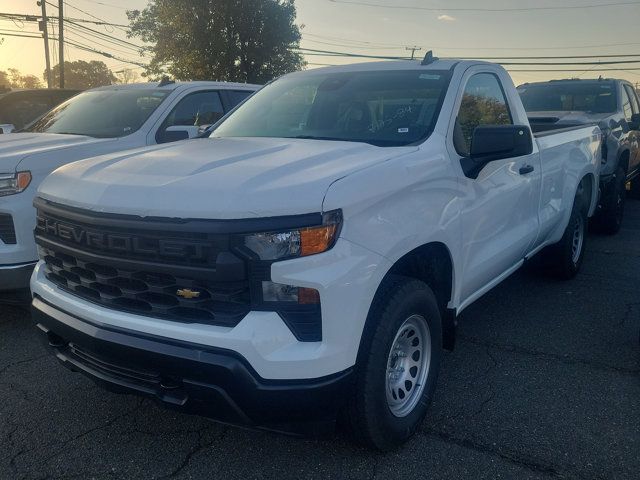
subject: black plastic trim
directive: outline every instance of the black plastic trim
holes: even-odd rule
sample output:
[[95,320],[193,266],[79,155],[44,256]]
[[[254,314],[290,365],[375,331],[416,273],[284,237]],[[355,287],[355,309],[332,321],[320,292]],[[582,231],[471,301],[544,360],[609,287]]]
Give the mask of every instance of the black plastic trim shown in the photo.
[[308,431],[310,425],[315,431],[320,426],[332,425],[352,386],[353,367],[321,378],[293,380],[266,380],[260,377],[242,356],[232,351],[135,332],[78,318],[51,305],[35,295],[32,308],[33,319],[46,336],[57,357],[65,366],[88,376],[108,389],[149,396],[172,408],[207,416],[225,422],[283,431]]
[[90,223],[95,226],[106,226],[126,229],[147,230],[175,231],[197,233],[219,233],[226,234],[257,233],[309,227],[322,225],[322,213],[313,213],[296,215],[239,219],[220,219],[216,220],[202,219],[183,219],[167,217],[143,217],[134,215],[97,212],[62,205],[49,201],[37,196],[34,201],[34,207],[44,212],[63,217],[69,220],[84,223]]

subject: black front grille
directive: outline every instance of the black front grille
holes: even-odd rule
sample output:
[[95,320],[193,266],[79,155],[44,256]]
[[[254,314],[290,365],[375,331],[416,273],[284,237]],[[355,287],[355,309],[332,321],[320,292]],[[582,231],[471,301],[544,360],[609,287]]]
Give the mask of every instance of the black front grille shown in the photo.
[[16,236],[13,219],[11,215],[7,214],[0,214],[0,239],[3,243],[8,244],[16,244]]
[[35,236],[46,277],[60,288],[84,299],[109,308],[146,316],[185,322],[234,327],[252,310],[277,312],[298,340],[312,342],[322,340],[322,321],[320,304],[301,305],[296,302],[263,302],[262,282],[271,280],[271,262],[262,261],[244,247],[242,233],[294,228],[315,224],[322,219],[313,214],[301,218],[280,217],[258,220],[212,220],[134,217],[127,215],[99,213],[61,206],[36,197],[37,219]]
[[210,323],[225,326],[235,326],[248,312],[250,308],[248,281],[224,282],[212,282],[176,276],[165,273],[121,268],[111,265],[81,258],[81,254],[65,253],[49,247],[41,246],[40,255],[45,262],[45,274],[48,279],[63,289],[93,302],[112,308],[139,314],[188,322],[193,321]]

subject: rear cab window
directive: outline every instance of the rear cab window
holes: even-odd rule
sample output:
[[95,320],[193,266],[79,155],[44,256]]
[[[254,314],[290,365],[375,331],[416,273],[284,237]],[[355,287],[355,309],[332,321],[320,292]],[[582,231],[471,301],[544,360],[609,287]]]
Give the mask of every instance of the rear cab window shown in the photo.
[[617,103],[616,84],[611,81],[590,81],[558,81],[541,84],[523,85],[517,88],[526,112],[578,111],[590,113],[614,113],[617,109]]

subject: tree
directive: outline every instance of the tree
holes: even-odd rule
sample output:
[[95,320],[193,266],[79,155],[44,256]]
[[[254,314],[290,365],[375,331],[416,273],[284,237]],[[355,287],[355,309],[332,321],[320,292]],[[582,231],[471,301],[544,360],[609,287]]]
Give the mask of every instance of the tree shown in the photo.
[[1,93],[6,90],[11,86],[11,84],[8,73],[5,71],[0,70],[0,93]]
[[139,80],[139,76],[137,72],[132,69],[125,68],[119,71],[115,72],[119,83],[124,84],[134,83]]
[[[88,89],[115,83],[117,79],[113,73],[103,61],[92,61],[88,62],[79,60],[71,62],[64,62],[65,74],[65,88],[78,89]],[[55,65],[52,69],[52,77],[53,85],[59,85],[60,65]],[[46,79],[46,70],[42,77]]]
[[[18,69],[12,68],[8,68],[8,74],[4,72],[0,72],[0,85],[4,84],[3,80],[7,81],[7,85],[13,88],[26,88],[30,89],[37,88],[42,88],[43,86],[39,79],[34,75],[29,74],[23,75],[21,73]],[[4,79],[2,78],[4,73]]]
[[302,68],[305,64],[297,50],[301,36],[299,28],[295,23],[296,11],[293,0],[150,0],[148,6],[142,11],[135,10],[127,12],[131,28],[131,36],[136,36],[153,45],[146,49],[153,57],[144,75],[157,78],[167,73],[181,80],[214,80],[264,83],[280,75]]

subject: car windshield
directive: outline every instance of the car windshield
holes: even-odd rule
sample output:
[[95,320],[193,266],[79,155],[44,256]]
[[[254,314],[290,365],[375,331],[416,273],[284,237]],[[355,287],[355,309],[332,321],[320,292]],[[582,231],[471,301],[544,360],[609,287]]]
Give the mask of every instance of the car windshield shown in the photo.
[[125,136],[137,131],[164,100],[170,92],[166,90],[148,89],[110,89],[84,92],[68,100],[46,114],[25,130],[30,132],[68,134],[83,135],[101,138],[112,138]]
[[591,113],[610,113],[616,111],[617,101],[615,86],[614,82],[599,81],[597,82],[573,82],[551,83],[540,85],[524,85],[518,88],[519,93],[526,111],[530,112],[547,111],[579,111]]
[[277,80],[252,96],[224,121],[213,133],[212,137],[264,137],[293,138],[361,142],[382,146],[399,146],[411,144],[424,139],[432,130],[438,116],[439,107],[449,84],[449,71],[417,70],[325,73],[294,75]]

